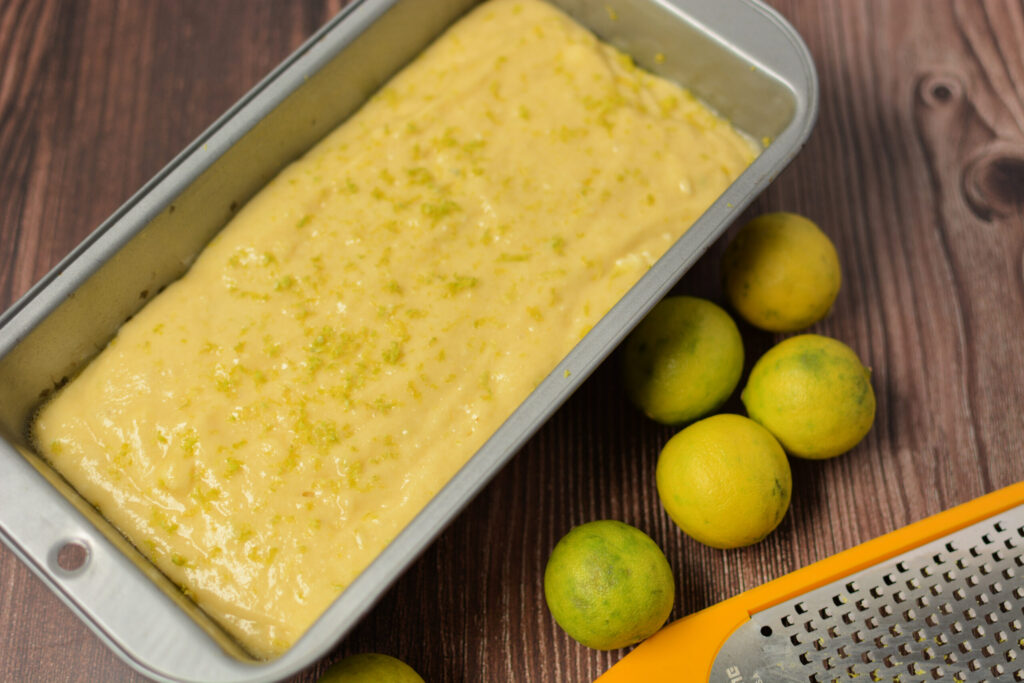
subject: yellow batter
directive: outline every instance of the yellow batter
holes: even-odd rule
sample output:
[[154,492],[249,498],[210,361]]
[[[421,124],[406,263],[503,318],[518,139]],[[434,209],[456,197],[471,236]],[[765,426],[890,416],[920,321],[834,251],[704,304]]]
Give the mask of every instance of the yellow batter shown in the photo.
[[491,0],[463,19],[377,94],[365,107],[255,196],[201,255],[188,274],[145,307],[86,369],[42,410],[33,429],[41,453],[150,559],[257,657],[271,657],[287,649],[452,476],[556,364],[757,155],[754,147],[681,88],[642,71],[554,8],[537,0]]

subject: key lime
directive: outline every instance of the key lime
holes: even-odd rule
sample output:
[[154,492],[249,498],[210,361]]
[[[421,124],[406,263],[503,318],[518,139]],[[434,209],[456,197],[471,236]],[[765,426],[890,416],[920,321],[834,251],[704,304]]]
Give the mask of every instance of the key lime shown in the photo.
[[587,523],[574,528],[559,541],[549,558],[544,576],[545,598],[555,621],[573,638],[585,646],[601,650],[614,650],[634,644],[653,634],[665,623],[673,606],[675,593],[673,574],[663,553],[651,538],[638,529],[618,521],[604,520]]
[[870,370],[864,366],[855,352],[841,341],[818,335],[808,334],[790,338],[776,345],[762,356],[753,367],[741,397],[750,417],[771,431],[789,453],[802,458],[819,459],[834,457],[851,449],[865,437],[873,423],[876,406],[875,397],[870,380]]
[[748,418],[729,413],[706,418],[687,427],[667,442],[659,457],[656,472],[657,489],[664,508],[682,530],[700,542],[716,548],[737,548],[759,542],[779,525],[789,507],[792,484],[790,467],[782,447],[767,430]]
[[778,332],[795,331],[808,327],[826,315],[838,294],[841,282],[840,264],[833,244],[815,223],[799,215],[779,212],[766,214],[753,219],[742,228],[725,251],[722,264],[726,294],[731,304],[740,315],[753,325],[765,330]]
[[681,425],[702,417],[720,406],[733,392],[741,377],[744,355],[741,336],[733,320],[723,309],[709,301],[687,296],[668,297],[657,304],[625,342],[623,359],[625,384],[628,396],[647,416],[663,424]]
[[317,683],[425,683],[423,678],[405,663],[391,656],[373,653],[352,655],[329,667],[319,679]]

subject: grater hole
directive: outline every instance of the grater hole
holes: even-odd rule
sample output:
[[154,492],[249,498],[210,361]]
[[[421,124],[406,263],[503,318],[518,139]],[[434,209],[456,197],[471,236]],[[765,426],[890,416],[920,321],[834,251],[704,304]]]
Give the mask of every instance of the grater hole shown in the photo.
[[998,617],[996,613],[992,612],[985,616],[985,621],[990,624],[994,624],[998,621]]
[[804,625],[806,632],[810,633],[815,632],[816,628],[812,620],[808,620]]
[[851,612],[847,612],[842,615],[842,621],[846,624],[852,624],[855,620]]
[[979,570],[982,575],[987,575],[991,573],[992,569],[992,565],[988,562],[984,562],[979,566]]
[[801,642],[797,634],[794,634],[790,636],[790,638],[791,643],[795,646],[800,646]]
[[934,627],[938,625],[939,621],[938,616],[931,614],[926,617],[925,621],[928,626]]
[[819,638],[815,640],[814,639],[813,644],[814,647],[817,651],[821,651],[825,649],[826,644],[823,638]]
[[902,643],[897,648],[897,652],[904,656],[909,656],[912,652],[910,645],[906,643]]
[[811,659],[809,653],[805,652],[799,655],[799,659],[802,664],[807,665],[811,663]]
[[[859,584],[855,581],[851,581],[846,584],[846,591],[852,594],[860,591]],[[1024,529],[1024,527],[1021,528]]]
[[996,664],[991,667],[991,671],[994,675],[998,676],[1002,676],[1005,672],[1005,668],[1000,664]]
[[869,602],[865,599],[860,599],[855,604],[858,610],[862,611],[866,611],[869,607]]
[[966,654],[972,651],[972,647],[970,641],[964,641],[959,643],[958,647],[961,653]]
[[938,680],[945,677],[945,673],[941,667],[937,667],[931,670],[931,675],[934,680]]
[[797,614],[804,614],[807,610],[805,605],[803,602],[799,602],[794,605],[794,608]]
[[894,637],[899,637],[903,635],[903,631],[898,625],[894,624],[894,625],[890,626],[888,630],[890,634]]
[[990,592],[994,595],[999,593],[1003,591],[1003,585],[997,581],[992,584],[989,587]]
[[903,613],[903,617],[906,622],[912,622],[916,620],[917,616],[916,612],[912,609],[908,609]]
[[995,561],[1000,563],[1004,561],[1006,556],[1002,550],[997,550],[992,552],[992,556]]
[[875,598],[881,598],[884,593],[883,589],[879,586],[871,587],[870,595]]
[[1017,529],[1018,534],[1022,537],[1024,537],[1024,525],[1023,525]]
[[835,665],[831,657],[825,657],[822,661],[822,665],[825,669],[829,670],[834,669]]
[[878,627],[878,619],[872,616],[865,619],[865,624],[868,629],[874,629]]
[[995,649],[991,645],[987,645],[981,648],[981,652],[982,656],[987,657],[992,657],[995,653]]
[[944,655],[943,659],[945,663],[951,666],[955,665],[958,661],[956,654],[952,652],[949,652]]
[[989,603],[990,599],[987,595],[983,594],[976,595],[976,601],[979,606],[984,606]]
[[760,632],[762,636],[767,637],[772,636],[773,632],[772,628],[767,625],[761,627]]
[[1007,538],[1004,543],[1006,548],[1012,550],[1017,547],[1017,542],[1012,538]]
[[967,577],[965,581],[969,587],[976,587],[979,583],[979,579],[977,575],[972,574]]
[[1002,574],[1005,579],[1009,580],[1015,577],[1015,572],[1012,567],[1008,567],[1003,570]]
[[809,677],[809,683],[823,683],[821,678],[819,678],[817,674],[812,673]]
[[968,608],[963,611],[963,616],[969,621],[975,619],[977,615],[976,611],[972,608]]
[[835,626],[830,626],[827,630],[829,637],[835,639],[840,638],[841,634]]
[[784,627],[792,627],[794,623],[792,618],[788,615],[782,617],[781,622]]
[[[1007,642],[1008,638],[1005,632],[1000,630],[994,634],[994,638],[996,642],[1001,644]],[[1010,653],[1014,652],[1011,649]]]
[[944,603],[939,606],[939,610],[942,614],[947,616],[951,614],[953,610],[951,605],[948,603]]
[[933,596],[937,596],[941,594],[943,590],[941,584],[935,584],[930,587],[929,591],[931,592]]
[[855,630],[851,635],[852,640],[856,643],[863,643],[864,639],[862,632],[859,630]]
[[1020,599],[1024,599],[1024,586],[1018,587],[1014,589],[1013,593],[1012,593],[1015,598]]
[[970,548],[969,552],[972,557],[978,557],[982,554],[981,552],[977,546],[974,546]]
[[958,621],[954,621],[950,626],[950,632],[954,635],[961,633],[963,629],[962,625]]
[[1008,601],[1002,601],[999,605],[1000,610],[1004,613],[1009,613],[1012,609],[1012,604]]
[[965,591],[961,588],[957,588],[953,590],[952,594],[954,598],[959,601],[964,599],[966,595]]
[[888,668],[893,668],[897,666],[897,663],[891,655],[888,655],[883,658],[883,664]]
[[1016,660],[1017,656],[1015,650],[1009,650],[1003,655],[1008,663],[1011,663]]
[[929,599],[925,596],[921,596],[916,600],[916,604],[921,608],[927,608],[930,604]]
[[1016,682],[1020,682],[1024,681],[1024,670],[1019,670],[1015,672],[1014,677],[1014,681]]
[[969,566],[969,562],[965,558],[961,557],[956,562],[956,566],[960,569],[964,569]]
[[1015,558],[1015,563],[1019,566],[1024,567],[1024,555],[1020,555]]
[[829,619],[832,615],[830,610],[828,607],[824,607],[819,610],[819,616],[823,619]]
[[917,590],[920,586],[920,582],[916,578],[912,578],[906,581],[907,587],[912,590]]
[[982,667],[982,664],[977,660],[971,660],[968,664],[968,669],[973,672],[979,671]]
[[892,586],[895,582],[895,580],[892,574],[887,574],[883,576],[883,580],[886,584]]
[[841,607],[846,604],[847,600],[844,596],[840,595],[835,595],[832,599],[833,604],[837,607]]
[[887,604],[882,604],[884,605],[880,606],[878,611],[880,616],[884,618],[890,617],[893,613],[893,610],[891,606]]
[[993,543],[992,538],[990,534],[984,534],[981,538],[982,542],[986,545],[989,545]]
[[943,573],[943,579],[947,582],[952,582],[956,580],[958,575],[954,570],[949,570]]
[[945,547],[948,553],[954,553],[958,550],[954,542],[950,541],[945,544]]
[[1009,624],[1010,629],[1015,632],[1022,629],[1022,624],[1020,620],[1012,619]]
[[998,521],[994,524],[994,527],[995,531],[999,532],[1003,532],[1005,531],[1005,527],[1003,523],[1004,522]]
[[896,569],[901,573],[907,573],[908,569],[906,562],[901,561],[896,564]]
[[974,627],[971,631],[972,635],[976,638],[980,638],[984,637],[985,633],[986,633],[983,627],[979,625]]
[[935,636],[934,640],[939,647],[945,646],[949,641],[949,637],[942,633],[940,633]]
[[916,642],[923,642],[925,639],[925,630],[921,629],[913,631],[912,636]]
[[847,645],[839,646],[836,651],[840,658],[841,659],[846,659],[850,656]]
[[864,651],[861,655],[862,661],[866,664],[870,664],[875,661],[874,656],[871,651]]

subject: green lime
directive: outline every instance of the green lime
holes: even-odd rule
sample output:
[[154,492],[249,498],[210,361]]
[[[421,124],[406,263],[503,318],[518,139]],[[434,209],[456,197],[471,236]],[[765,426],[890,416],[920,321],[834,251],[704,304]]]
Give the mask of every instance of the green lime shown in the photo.
[[373,653],[367,653],[350,656],[333,665],[318,679],[318,683],[424,683],[424,679],[405,663],[391,656]]
[[744,354],[741,336],[731,317],[722,309],[709,301],[687,296],[668,297],[657,304],[626,341],[624,348],[624,376],[628,396],[647,416],[663,424],[680,425],[702,417],[723,404],[736,387],[742,373]]
[[618,521],[605,520],[587,523],[574,528],[559,541],[549,558],[544,576],[545,597],[549,608],[557,623],[573,638],[585,646],[602,650],[612,650],[635,644],[656,632],[666,621],[674,603],[675,590],[672,572],[664,554],[651,538],[638,529]]
[[842,342],[823,336],[808,334],[787,339],[766,352],[754,366],[741,396],[750,417],[771,431],[791,455],[811,459],[822,459],[836,456],[851,449],[865,437],[873,425],[876,403],[870,380],[870,370],[864,366],[855,352]]

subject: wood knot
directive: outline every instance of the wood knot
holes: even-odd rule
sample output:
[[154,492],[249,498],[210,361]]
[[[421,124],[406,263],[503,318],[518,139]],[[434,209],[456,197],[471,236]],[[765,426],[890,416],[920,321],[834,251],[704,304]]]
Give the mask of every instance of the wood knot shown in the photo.
[[1024,208],[1024,144],[1006,141],[997,141],[984,147],[969,160],[965,167],[962,179],[964,195],[973,212],[984,220],[991,220],[996,217],[1003,217],[1018,213]]
[[955,75],[946,73],[926,74],[918,80],[917,95],[923,103],[930,107],[939,107],[963,100],[964,90],[961,80]]

